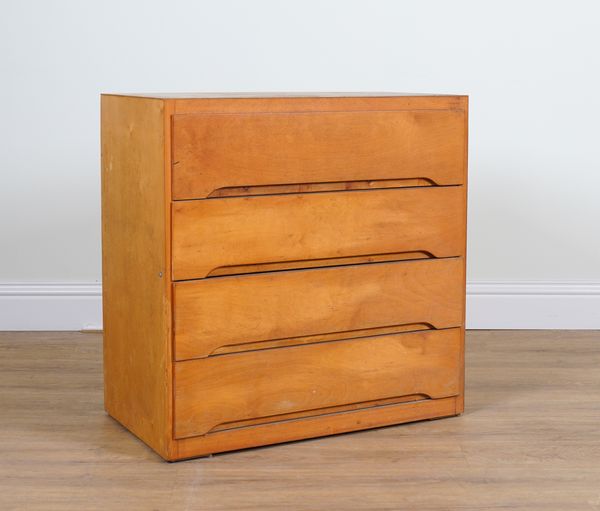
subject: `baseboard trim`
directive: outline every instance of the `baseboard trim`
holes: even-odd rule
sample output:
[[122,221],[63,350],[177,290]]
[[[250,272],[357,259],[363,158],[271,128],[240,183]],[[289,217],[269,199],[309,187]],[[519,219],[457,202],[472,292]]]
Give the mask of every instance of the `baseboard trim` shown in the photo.
[[102,328],[102,308],[101,299],[102,289],[100,283],[0,283],[0,331],[57,331],[98,330]]
[[[600,329],[600,281],[477,281],[467,283],[467,328],[474,329]],[[0,331],[23,331],[98,330],[102,329],[101,283],[0,283]]]
[[478,281],[467,283],[467,328],[473,329],[600,329],[600,281]]

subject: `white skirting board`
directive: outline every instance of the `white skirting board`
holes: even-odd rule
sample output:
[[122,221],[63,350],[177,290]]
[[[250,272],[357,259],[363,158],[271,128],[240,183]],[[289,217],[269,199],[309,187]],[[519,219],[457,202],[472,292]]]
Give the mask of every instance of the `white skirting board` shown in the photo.
[[467,328],[473,329],[600,329],[600,281],[513,281],[482,281],[467,283]]
[[[467,329],[600,329],[600,282],[508,281],[482,281],[467,283]],[[12,283],[0,285],[0,331],[23,331],[98,330],[102,328],[101,300],[101,283]]]
[[10,284],[0,284],[0,331],[29,331],[93,330],[102,329],[101,283],[12,283]]

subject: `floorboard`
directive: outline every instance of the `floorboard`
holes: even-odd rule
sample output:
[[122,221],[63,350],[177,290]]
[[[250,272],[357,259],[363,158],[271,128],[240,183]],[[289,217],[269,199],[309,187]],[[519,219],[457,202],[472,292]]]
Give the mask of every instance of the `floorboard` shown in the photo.
[[166,463],[104,413],[102,406],[101,335],[66,332],[0,333],[0,510],[237,510],[472,510],[501,509],[559,511],[600,510],[600,331],[470,331],[467,337],[467,387],[466,410],[461,417],[410,424],[238,452],[172,464]]

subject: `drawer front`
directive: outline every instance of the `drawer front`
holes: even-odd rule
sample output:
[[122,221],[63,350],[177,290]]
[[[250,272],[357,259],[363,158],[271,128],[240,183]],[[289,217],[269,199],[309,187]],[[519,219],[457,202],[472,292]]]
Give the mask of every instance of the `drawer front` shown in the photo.
[[464,294],[464,266],[462,257],[343,266],[328,268],[273,272],[239,276],[218,277],[174,284],[174,317],[175,355],[177,360],[205,357],[222,347],[264,341],[426,322],[438,329],[462,325]]
[[452,186],[283,195],[174,202],[172,208],[173,238],[172,267],[174,280],[203,278],[216,271],[236,274],[236,266],[255,265],[423,251],[437,257],[449,257],[463,254],[465,241],[464,232],[465,201],[463,186]]
[[439,398],[457,395],[460,391],[460,376],[461,330],[455,329],[377,336],[358,339],[235,354],[175,363],[175,437],[181,438],[205,434],[217,427],[236,422],[267,417],[274,421],[285,419],[282,415],[311,410],[318,416],[320,409],[353,404],[365,403],[404,396],[423,395],[420,397]]
[[173,116],[172,129],[173,160],[172,195],[174,199],[204,198],[226,188],[364,180],[380,180],[414,178],[427,178],[440,185],[464,183],[466,127],[465,112],[461,110],[399,110],[383,111],[181,114]]

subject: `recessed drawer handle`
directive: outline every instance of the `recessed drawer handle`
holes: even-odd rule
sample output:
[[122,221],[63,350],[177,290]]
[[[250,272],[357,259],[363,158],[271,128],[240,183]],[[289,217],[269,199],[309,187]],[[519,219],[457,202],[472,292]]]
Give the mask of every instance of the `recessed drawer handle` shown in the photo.
[[438,330],[433,324],[426,322],[384,326],[347,331],[331,332],[321,334],[252,342],[247,342],[224,345],[215,349],[206,356],[211,357],[235,353],[287,347],[328,342],[353,340],[381,335],[385,335],[426,330]]
[[423,177],[416,178],[394,179],[364,180],[302,183],[247,186],[225,187],[217,189],[209,194],[207,198],[217,198],[266,195],[308,193],[336,191],[362,190],[413,187],[438,186],[433,180]]
[[429,259],[437,258],[430,252],[422,250],[416,251],[381,254],[371,254],[365,255],[334,258],[313,259],[238,265],[222,266],[215,268],[208,273],[205,277],[214,277],[254,273],[258,273],[288,270],[329,267],[382,262],[392,262],[406,260]]
[[300,420],[313,417],[352,412],[359,410],[372,409],[401,404],[427,400],[432,400],[431,396],[424,393],[408,395],[356,403],[345,404],[329,407],[303,411],[294,413],[262,417],[240,421],[236,421],[226,422],[218,425],[209,430],[206,434],[240,428],[249,427],[270,423],[277,423],[295,420]]

